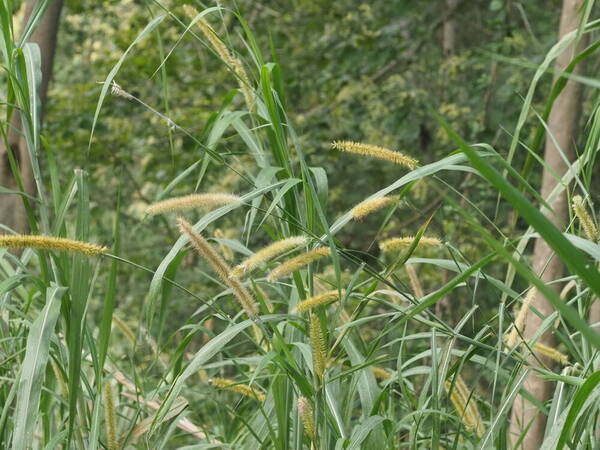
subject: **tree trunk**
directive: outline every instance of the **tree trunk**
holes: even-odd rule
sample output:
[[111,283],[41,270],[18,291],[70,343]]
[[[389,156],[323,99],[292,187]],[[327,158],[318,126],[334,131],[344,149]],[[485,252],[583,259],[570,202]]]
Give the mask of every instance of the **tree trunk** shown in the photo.
[[[37,43],[40,48],[41,58],[41,71],[42,77],[38,94],[42,108],[46,101],[48,86],[51,76],[59,22],[60,13],[64,0],[52,0],[46,10],[44,16],[31,36],[29,42]],[[8,149],[14,157],[19,166],[25,192],[32,196],[35,192],[35,185],[30,161],[26,143],[21,131],[21,122],[18,112],[14,110],[8,133]],[[20,233],[27,233],[28,225],[23,200],[20,195],[1,194],[0,199],[0,224],[7,226]],[[7,151],[4,142],[0,142],[0,186],[15,190],[19,190],[10,166]],[[27,0],[23,26],[20,28],[23,29],[37,0]]]
[[442,35],[442,47],[443,55],[446,57],[452,56],[456,50],[456,28],[455,11],[457,8],[460,0],[446,0],[446,15],[443,24]]
[[[568,167],[560,153],[562,151],[568,160],[572,161],[575,155],[573,142],[581,111],[581,87],[577,82],[569,81],[560,95],[556,100],[548,121],[548,126],[555,142],[548,135],[545,144],[545,163],[549,169],[543,172],[541,195],[546,200],[557,184],[554,173],[561,176],[566,173]],[[514,443],[525,428],[531,424],[521,447],[526,450],[538,450],[544,438],[546,419],[534,405],[521,396],[517,396],[513,405],[510,427],[511,438]],[[545,241],[537,238],[534,245],[533,258],[533,270],[546,284],[563,277],[565,267]],[[562,37],[578,27],[583,0],[563,0],[563,5],[558,36]],[[545,402],[552,395],[553,384],[540,378],[532,372],[526,379],[523,388],[541,402]],[[553,212],[546,212],[547,218],[560,229],[564,229],[569,217],[569,209],[566,192],[562,192],[552,204]],[[530,310],[523,334],[526,340],[532,337],[539,328],[543,319]],[[544,318],[555,311],[544,297],[538,293],[531,303],[531,310],[536,309]],[[556,59],[556,67],[558,74],[569,64],[575,54],[573,48],[569,47]],[[555,337],[548,331],[537,341],[552,347],[555,346]],[[554,283],[549,286],[559,294],[563,286],[558,283]],[[530,364],[536,364],[535,358],[529,357]],[[549,361],[543,360],[549,365]]]

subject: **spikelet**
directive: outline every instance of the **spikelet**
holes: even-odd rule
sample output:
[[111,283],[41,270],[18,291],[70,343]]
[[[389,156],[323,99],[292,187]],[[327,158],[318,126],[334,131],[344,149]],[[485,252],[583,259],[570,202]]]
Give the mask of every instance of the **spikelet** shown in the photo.
[[[333,301],[339,300],[340,296],[340,291],[336,290],[326,291],[325,293],[310,297],[300,302],[296,307],[296,312],[305,312],[324,304],[329,303]],[[345,292],[343,289],[341,292],[341,296],[343,296]]]
[[386,370],[382,368],[376,366],[371,366],[371,370],[376,379],[385,380],[390,378],[391,374]]
[[450,394],[450,399],[455,409],[459,414],[461,419],[468,430],[475,431],[477,435],[481,437],[485,430],[484,431],[482,420],[474,398],[469,396],[469,393],[465,384],[459,374],[455,379],[455,388],[450,393],[451,383],[448,381],[445,382],[445,388]]
[[265,395],[255,390],[249,385],[239,383],[233,380],[226,379],[222,378],[214,378],[210,380],[212,384],[221,389],[227,390],[241,394],[247,397],[252,398],[260,402],[264,402],[265,398]]
[[[242,91],[249,111],[253,111],[253,96],[250,87],[250,81],[244,68],[240,60],[231,54],[231,53],[218,36],[214,30],[205,19],[201,18],[195,23],[210,43],[214,50],[224,63],[237,75],[239,84]],[[193,19],[198,15],[198,11],[190,5],[184,5],[184,9],[187,15]]]
[[366,144],[349,141],[336,141],[332,143],[332,148],[335,149],[348,152],[372,157],[389,161],[396,164],[404,166],[412,170],[416,168],[418,164],[418,161],[401,153],[377,146]]
[[314,261],[330,255],[332,250],[328,247],[320,247],[309,251],[288,260],[270,272],[267,278],[271,282],[283,277],[301,268]]
[[302,420],[304,429],[307,435],[312,442],[314,442],[316,437],[315,427],[314,422],[313,411],[309,401],[306,397],[300,396],[297,401],[298,411]]
[[155,215],[170,212],[185,211],[201,207],[212,208],[223,205],[242,202],[241,198],[233,194],[221,193],[208,193],[206,194],[194,194],[172,198],[155,203],[149,206],[146,211],[149,215]]
[[326,359],[325,342],[321,327],[317,316],[311,313],[309,323],[309,335],[313,359],[313,368],[319,380],[322,380],[326,364]]
[[250,293],[236,278],[229,278],[230,268],[219,254],[217,253],[206,239],[194,230],[190,224],[182,218],[178,218],[177,220],[181,233],[187,236],[195,250],[210,264],[213,269],[225,284],[230,288],[242,307],[250,317],[254,317],[258,312],[258,308],[254,299]]
[[568,365],[568,356],[560,352],[554,348],[545,345],[541,343],[535,343],[532,347],[533,351],[545,356],[563,365]]
[[599,235],[598,231],[594,222],[591,216],[587,210],[585,206],[584,202],[581,196],[577,195],[573,197],[573,202],[572,204],[573,210],[583,228],[585,233],[589,240],[594,242],[598,241]]
[[261,265],[282,254],[288,251],[305,245],[308,243],[308,239],[304,236],[297,236],[280,240],[275,242],[260,250],[250,257],[245,260],[234,268],[231,273],[230,276],[239,278],[249,273]]
[[112,389],[110,384],[107,380],[104,384],[103,394],[104,398],[105,426],[107,445],[108,450],[117,450],[119,447],[117,436],[116,421],[116,417],[114,405]]
[[81,253],[90,256],[95,256],[100,255],[108,250],[106,247],[79,241],[63,238],[35,235],[0,235],[0,248],[34,248],[46,250],[52,250]]
[[417,299],[420,299],[424,297],[424,292],[415,270],[412,264],[405,264],[404,266],[409,278],[410,283],[413,290],[413,292]]
[[512,329],[505,341],[507,347],[512,349],[516,345],[519,338],[519,331],[523,331],[527,314],[531,303],[536,296],[537,290],[534,286],[529,291],[523,302],[523,303],[516,316],[514,324]]
[[130,343],[131,345],[135,347],[136,339],[135,335],[133,331],[121,318],[114,314],[113,313],[112,322],[121,332],[124,336]]
[[[232,260],[234,255],[232,249],[228,246],[221,243],[219,243],[219,248],[223,256],[226,260]],[[225,239],[226,237],[225,235],[220,228],[216,228],[218,229],[215,229],[214,234],[215,238],[220,239]]]
[[352,208],[350,212],[353,219],[358,220],[362,219],[368,215],[381,209],[385,207],[398,202],[398,196],[385,196],[383,197],[377,198],[363,201]]
[[[410,247],[416,238],[412,236],[408,236],[410,237],[392,238],[388,239],[381,242],[379,246],[382,252],[386,252],[395,251]],[[418,243],[418,247],[436,247],[441,245],[441,241],[437,238],[433,237],[428,237],[422,236]]]

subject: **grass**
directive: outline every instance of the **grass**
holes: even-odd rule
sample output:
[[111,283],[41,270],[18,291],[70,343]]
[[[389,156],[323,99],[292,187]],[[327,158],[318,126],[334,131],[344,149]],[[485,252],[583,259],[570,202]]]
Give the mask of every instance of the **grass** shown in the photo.
[[[202,151],[197,164],[207,159],[229,163],[215,149],[226,129],[239,134],[249,148],[240,176],[247,188],[235,202],[217,202],[194,223],[189,211],[178,211],[189,222],[154,269],[142,267],[121,251],[120,208],[128,199],[117,199],[111,249],[98,257],[63,252],[61,247],[26,245],[23,253],[0,253],[0,441],[2,448],[58,447],[97,448],[346,448],[508,448],[507,423],[510,408],[529,370],[555,382],[555,396],[537,408],[548,417],[545,448],[594,448],[600,403],[598,399],[600,335],[586,320],[589,307],[600,295],[599,244],[590,240],[575,219],[565,231],[552,226],[526,194],[537,192],[527,179],[532,170],[542,170],[528,161],[522,176],[511,166],[520,131],[529,115],[536,84],[566,40],[551,50],[536,74],[506,159],[489,146],[471,146],[437,116],[458,150],[440,161],[420,166],[407,155],[408,167],[399,167],[397,181],[363,197],[386,208],[368,212],[384,219],[390,193],[395,203],[409,200],[416,181],[426,179],[444,194],[444,203],[460,212],[484,250],[473,262],[450,242],[435,241],[436,248],[427,248],[429,219],[422,223],[393,251],[366,262],[335,238],[356,215],[352,209],[331,220],[326,171],[311,165],[288,115],[281,68],[261,55],[254,36],[241,17],[222,8],[209,8],[190,18],[177,9],[157,16],[145,27],[104,80],[90,134],[90,149],[110,86],[136,44],[158,30],[164,21],[178,21],[182,34],[227,53],[229,61],[249,61],[241,79],[239,66],[232,69],[232,83],[239,82],[242,114],[233,130],[224,114],[216,115],[206,141],[194,137]],[[43,175],[39,168],[54,157],[40,147],[33,67],[38,64],[31,46],[19,47],[8,31],[12,15],[1,5],[3,63],[8,73],[3,94],[17,107],[7,109],[1,132],[5,142],[10,114],[21,114],[38,186],[38,197],[28,210],[32,233],[87,243],[97,241],[90,234],[90,192],[85,171],[76,171],[67,190],[60,192],[55,170]],[[503,342],[516,318],[511,305],[522,302],[530,286],[540,290],[556,309],[539,331],[553,329],[569,362],[561,366],[533,365],[526,357],[535,346],[534,340],[508,349]],[[465,196],[448,188],[443,176],[448,172],[475,173],[524,219],[529,228],[507,236]],[[573,283],[573,292],[562,299],[533,273],[525,248],[536,233],[545,239],[570,269],[564,281]],[[151,274],[141,318],[116,309],[120,272],[126,269]],[[591,138],[563,182],[577,179],[577,192],[586,199],[594,182],[595,146],[599,129],[597,102],[585,133]],[[217,21],[219,13],[237,17],[246,32],[244,46],[234,46],[214,34],[211,43],[193,32],[195,20]],[[229,270],[260,250],[267,236],[270,243],[299,236],[305,237],[281,252],[272,250],[239,279]],[[455,324],[436,315],[433,308],[441,299],[470,297],[474,303]],[[162,334],[169,319],[169,303],[180,296],[197,309],[167,337]],[[415,268],[444,268],[457,274],[442,284],[415,287]],[[469,326],[480,312],[477,297],[484,286],[498,299],[498,310],[486,316],[480,329]],[[227,216],[244,223],[238,238],[213,239],[220,220]],[[287,262],[317,248],[330,249],[278,277],[268,276]],[[193,194],[189,167],[164,187],[162,198],[177,186]],[[190,237],[204,258],[190,267],[180,264],[190,250]],[[195,290],[177,281],[187,274],[202,278],[203,290]],[[376,151],[394,162],[392,151],[353,143],[353,149]],[[231,267],[219,256],[220,246],[230,247],[236,258]],[[361,154],[344,154],[356,167],[359,174]],[[548,100],[550,106],[564,82],[559,78]],[[90,314],[94,302],[103,306],[100,314]],[[176,217],[167,213],[166,220],[174,226]],[[535,135],[533,152],[542,139]],[[593,53],[588,48],[578,62]],[[243,308],[235,299],[243,293]]]

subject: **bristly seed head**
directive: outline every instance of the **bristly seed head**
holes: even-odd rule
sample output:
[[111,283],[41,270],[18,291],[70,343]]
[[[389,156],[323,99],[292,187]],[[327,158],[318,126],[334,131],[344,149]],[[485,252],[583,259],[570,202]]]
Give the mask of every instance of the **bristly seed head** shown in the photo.
[[243,200],[238,196],[226,193],[206,193],[204,194],[194,194],[167,199],[150,205],[146,210],[148,214],[155,215],[170,212],[184,211],[202,207],[208,208],[212,208],[229,204],[239,203]]
[[[379,246],[382,252],[387,252],[401,250],[409,247],[412,245],[416,238],[412,236],[407,237],[402,237],[392,238],[382,241]],[[418,242],[418,247],[436,247],[441,245],[441,241],[435,237],[428,237],[422,236]]]
[[366,144],[349,141],[336,141],[332,143],[332,148],[335,149],[348,152],[372,157],[389,161],[396,164],[404,166],[412,170],[418,166],[418,161],[399,152],[393,151],[382,147]]
[[461,376],[457,375],[455,379],[454,389],[450,392],[451,387],[451,383],[448,381],[445,382],[445,388],[450,394],[450,399],[455,409],[458,413],[466,427],[468,429],[475,432],[479,437],[483,436],[485,430],[484,429],[481,417],[474,397],[471,396]]
[[388,206],[394,204],[398,203],[398,196],[383,196],[385,197],[376,198],[368,200],[363,201],[352,208],[351,213],[352,218],[356,220],[360,220],[370,214]]
[[310,263],[326,256],[331,255],[331,249],[328,247],[319,247],[292,258],[282,264],[276,268],[269,274],[268,279],[271,282],[283,277],[295,271],[300,269]]
[[[300,302],[296,307],[296,312],[305,312],[313,309],[317,307],[340,299],[340,291],[336,290],[332,290],[322,294],[316,295],[308,298]],[[341,290],[341,296],[345,295],[345,291]]]
[[304,236],[297,236],[280,240],[275,242],[260,250],[235,267],[229,276],[241,278],[261,265],[266,263],[272,259],[290,250],[292,250],[305,245],[308,243],[308,238]]
[[527,294],[515,318],[514,325],[505,341],[507,347],[512,348],[516,345],[519,338],[519,332],[523,333],[526,318],[530,305],[537,293],[537,289],[534,287],[532,287]]
[[108,249],[99,245],[68,239],[55,237],[36,235],[0,235],[0,248],[35,248],[45,250],[52,250],[81,253],[90,256],[97,256],[105,253]]
[[203,236],[196,232],[188,222],[182,218],[178,218],[177,222],[181,232],[188,237],[192,245],[199,255],[206,260],[221,279],[230,289],[239,302],[242,307],[250,317],[255,317],[258,313],[258,308],[256,303],[250,292],[236,279],[228,277],[231,269],[217,252]]
[[304,429],[307,435],[312,442],[314,442],[316,435],[314,422],[313,411],[309,401],[306,397],[300,396],[297,401],[298,411],[302,420]]
[[579,221],[588,239],[594,242],[597,242],[600,236],[599,235],[598,230],[591,216],[587,210],[585,206],[584,202],[581,196],[577,195],[573,197],[572,204],[573,210]]
[[213,385],[221,389],[227,390],[241,394],[247,397],[252,398],[261,402],[265,402],[265,395],[246,384],[239,383],[233,380],[226,379],[222,378],[212,378],[210,381]]
[[309,335],[313,358],[313,367],[319,381],[323,381],[322,380],[326,365],[326,360],[325,339],[322,332],[318,317],[314,314],[311,313],[309,321]]
[[532,347],[533,351],[545,356],[563,365],[567,365],[569,363],[568,356],[562,353],[556,349],[552,347],[547,346],[541,343],[535,343]]

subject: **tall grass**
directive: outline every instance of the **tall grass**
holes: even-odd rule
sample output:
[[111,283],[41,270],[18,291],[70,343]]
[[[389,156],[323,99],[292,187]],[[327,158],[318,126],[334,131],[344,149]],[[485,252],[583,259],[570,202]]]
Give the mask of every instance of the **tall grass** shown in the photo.
[[[0,444],[2,448],[278,448],[508,448],[507,419],[513,402],[530,370],[555,383],[555,394],[549,403],[536,405],[548,419],[544,448],[594,448],[597,432],[600,335],[586,322],[587,311],[600,294],[600,246],[588,236],[597,219],[591,207],[582,223],[582,199],[567,230],[556,229],[532,202],[536,189],[511,166],[513,147],[506,158],[488,145],[469,145],[438,116],[439,122],[456,144],[457,151],[432,164],[418,165],[411,155],[402,156],[396,181],[363,194],[366,202],[334,218],[328,198],[327,173],[308,158],[288,114],[282,69],[263,55],[251,30],[237,12],[215,7],[188,16],[180,8],[157,15],[125,52],[103,83],[90,138],[90,152],[104,102],[119,70],[138,43],[168,20],[180,24],[182,35],[210,48],[229,68],[240,101],[226,104],[210,125],[209,143],[170,121],[171,127],[194,138],[202,151],[197,158],[234,164],[236,156],[219,154],[217,144],[227,132],[237,136],[248,149],[240,176],[246,190],[232,201],[201,202],[202,216],[194,222],[192,197],[178,210],[181,233],[153,270],[142,267],[120,252],[120,198],[114,212],[114,235],[102,243],[113,247],[99,256],[65,252],[66,247],[37,246],[21,237],[22,254],[2,250],[0,257]],[[77,170],[65,188],[60,189],[52,151],[40,148],[36,96],[36,53],[32,45],[16,43],[10,32],[11,13],[1,4],[3,64],[8,74],[3,92],[8,104],[1,134],[5,141],[10,114],[21,115],[39,185],[34,209],[30,209],[31,228],[37,234],[88,243],[100,241],[90,234],[89,198],[102,193],[90,191],[85,171]],[[472,231],[472,239],[486,244],[477,261],[466,258],[454,244],[427,232],[431,217],[393,241],[379,240],[386,252],[365,261],[336,237],[353,219],[371,214],[384,218],[403,202],[410,202],[414,182],[425,179],[441,191],[447,205],[459,211]],[[446,172],[474,172],[526,221],[529,228],[504,235],[469,199],[444,182]],[[519,309],[531,288],[542,292],[557,310],[544,320],[537,336],[552,329],[560,343],[561,362],[553,366],[531,364],[526,357],[537,349],[535,340],[521,341]],[[566,280],[573,287],[561,299],[532,272],[525,246],[536,235],[543,237],[570,268]],[[600,126],[597,100],[584,133],[590,138],[560,185],[589,200]],[[123,267],[152,273],[140,319],[114,309],[119,293],[119,269]],[[360,158],[380,152],[382,166],[400,158],[390,149],[351,143],[336,143],[360,177]],[[168,339],[161,339],[162,324],[169,320],[169,304],[175,297],[188,299],[194,312]],[[435,315],[433,308],[442,299],[474,298],[473,306],[455,324]],[[479,330],[469,326],[478,312],[477,296],[484,287],[494,293],[498,307]],[[218,33],[221,15],[236,17],[245,32],[236,46]],[[455,277],[439,285],[424,285],[417,272],[427,266],[455,272]],[[236,238],[213,238],[224,216],[244,224]],[[537,81],[557,54],[557,45],[546,57],[524,102],[522,118],[528,117]],[[165,188],[195,193],[185,170]],[[186,272],[202,279],[203,290],[195,291],[175,280]],[[179,264],[192,247],[203,256],[192,267]],[[100,316],[88,314],[91,301],[103,304]],[[160,210],[174,227],[177,220],[170,207]],[[231,264],[221,256],[223,245],[236,255]],[[233,126],[227,111],[242,111]],[[580,31],[590,33],[599,26],[595,20]],[[123,339],[133,350],[122,354]],[[138,107],[162,114],[140,101]],[[594,79],[579,80],[596,88]],[[262,248],[266,239],[276,247]],[[556,96],[548,96],[548,109]]]

